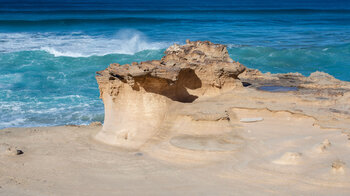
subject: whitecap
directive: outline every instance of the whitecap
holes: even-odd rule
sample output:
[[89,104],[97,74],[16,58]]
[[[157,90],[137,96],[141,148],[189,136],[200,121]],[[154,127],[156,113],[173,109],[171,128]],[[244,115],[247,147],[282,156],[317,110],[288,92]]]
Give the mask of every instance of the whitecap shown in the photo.
[[111,36],[101,35],[89,35],[81,33],[77,34],[76,32],[69,33],[63,34],[65,33],[58,34],[53,32],[41,33],[0,33],[0,40],[7,41],[0,45],[0,51],[13,52],[23,51],[42,50],[47,52],[57,57],[61,56],[76,57],[103,56],[109,54],[129,54],[131,55],[144,50],[158,50],[166,47],[171,43],[150,41],[142,32],[131,29],[124,29]]
[[83,97],[80,95],[64,95],[66,96],[62,96],[50,97],[50,99],[58,100],[61,99],[67,99],[78,98],[79,99]]
[[234,48],[239,48],[243,46],[244,45],[238,44],[227,44],[227,46],[229,49]]
[[47,76],[47,80],[55,80],[55,77],[53,76]]
[[40,50],[43,50],[49,53],[54,55],[56,57],[62,56],[75,57],[89,57],[87,56],[86,56],[80,53],[71,52],[67,51],[69,52],[62,52],[58,51],[54,48],[48,47],[41,47]]
[[11,121],[5,122],[0,122],[0,127],[10,127],[22,125],[25,121],[27,119],[21,118],[16,119]]

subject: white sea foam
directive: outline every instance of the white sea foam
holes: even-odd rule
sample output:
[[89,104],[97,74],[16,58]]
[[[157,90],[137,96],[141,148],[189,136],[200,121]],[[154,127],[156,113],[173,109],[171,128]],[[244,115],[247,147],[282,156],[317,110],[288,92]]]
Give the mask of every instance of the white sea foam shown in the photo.
[[121,30],[114,35],[110,36],[102,35],[94,36],[76,32],[64,34],[50,33],[0,33],[0,39],[2,43],[0,46],[0,51],[5,52],[12,52],[34,50],[43,50],[56,56],[81,57],[86,57],[95,55],[100,56],[113,53],[116,54],[133,54],[145,50],[155,50],[165,48],[169,45],[169,43],[161,42],[152,42],[141,32],[134,30],[127,29],[125,30]]
[[[90,55],[84,55],[81,53],[71,52],[67,51],[69,52],[61,52],[52,47],[41,47],[40,49],[45,51],[49,53],[54,55],[56,57],[60,56],[77,57],[87,57]],[[93,53],[92,55],[94,55]]]
[[0,127],[11,127],[20,125],[24,123],[26,119],[20,118],[10,121],[6,122],[0,122]]
[[51,98],[56,100],[59,99],[71,99],[78,98],[79,99],[83,97],[80,95],[66,95],[64,96],[59,96],[53,97]]
[[230,48],[238,48],[243,46],[239,44],[238,44],[227,44],[227,47]]

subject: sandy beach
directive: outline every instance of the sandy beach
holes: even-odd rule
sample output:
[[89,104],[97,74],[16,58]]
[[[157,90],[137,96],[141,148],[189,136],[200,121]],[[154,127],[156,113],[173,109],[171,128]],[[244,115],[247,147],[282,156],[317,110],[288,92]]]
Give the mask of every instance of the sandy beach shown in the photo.
[[103,124],[96,122],[86,126],[72,125],[68,126],[25,128],[7,128],[0,131],[0,195],[185,195],[350,195],[349,155],[350,151],[350,84],[336,79],[328,74],[321,72],[316,72],[307,77],[297,73],[279,74],[262,73],[257,70],[249,69],[229,57],[226,46],[209,42],[187,42],[184,46],[174,45],[166,49],[165,56],[159,61],[150,61],[126,65],[112,64],[106,69],[97,73],[97,80],[105,107],[105,120]]
[[[179,104],[177,107],[180,114],[169,117],[163,130],[143,147],[135,151],[131,151],[106,145],[98,142],[92,138],[103,128],[99,125],[28,128],[8,128],[0,131],[1,154],[0,163],[0,195],[7,195],[165,195],[310,195],[348,195],[350,191],[350,178],[348,169],[350,146],[349,133],[343,129],[322,127],[316,119],[304,114],[281,109],[277,110],[268,109],[261,102],[265,102],[264,96],[276,95],[269,92],[258,92],[260,107],[248,109],[249,99],[237,103],[235,98],[243,94],[251,94],[250,89],[234,94],[230,93],[211,99],[199,101],[190,105]],[[240,122],[239,119],[260,117],[264,119],[257,122]],[[7,151],[8,147],[22,150],[24,154],[14,155]],[[231,108],[228,112],[230,121],[225,118],[226,113],[220,113],[222,108]],[[199,116],[189,112],[199,108]],[[283,96],[293,97],[293,93],[284,93]]]

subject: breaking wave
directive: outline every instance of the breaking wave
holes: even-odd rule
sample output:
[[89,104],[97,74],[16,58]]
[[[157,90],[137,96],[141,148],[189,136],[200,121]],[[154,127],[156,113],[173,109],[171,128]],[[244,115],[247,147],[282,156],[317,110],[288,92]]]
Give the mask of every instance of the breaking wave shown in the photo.
[[56,56],[80,57],[99,56],[103,56],[109,54],[133,54],[145,50],[156,50],[165,48],[171,43],[161,42],[155,42],[151,41],[140,31],[129,29],[119,30],[116,34],[109,36],[97,36],[87,35],[80,32],[76,32],[64,34],[50,33],[0,33],[0,41],[2,42],[0,46],[0,52],[15,52],[22,51],[43,50]]

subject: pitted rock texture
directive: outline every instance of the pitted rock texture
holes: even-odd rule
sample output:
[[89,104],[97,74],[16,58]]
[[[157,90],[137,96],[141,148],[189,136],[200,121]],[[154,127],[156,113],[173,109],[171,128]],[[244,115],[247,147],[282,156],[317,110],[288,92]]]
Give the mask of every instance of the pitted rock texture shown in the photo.
[[350,91],[350,87],[349,82],[339,80],[335,78],[327,73],[317,71],[312,73],[311,73],[309,77],[304,76],[299,73],[285,73],[281,74],[281,73],[276,74],[266,73],[262,73],[258,70],[254,69],[246,69],[243,73],[239,75],[239,77],[243,83],[248,83],[256,87],[261,86],[266,86],[273,85],[277,86],[296,87],[300,89],[327,90],[340,90],[344,92]]
[[[187,40],[186,45],[179,45],[175,44],[171,46],[165,51],[165,55],[161,60],[157,60],[121,65],[116,63],[112,64],[105,70],[98,72],[97,80],[99,84],[101,94],[106,92],[113,96],[118,95],[118,85],[125,83],[132,87],[132,89],[138,91],[141,87],[147,92],[163,95],[175,101],[186,102],[191,102],[199,96],[207,93],[209,88],[218,89],[231,88],[242,85],[238,79],[238,75],[244,71],[245,67],[241,64],[232,60],[229,56],[226,46],[218,44],[214,44],[208,41],[196,41],[192,42]],[[105,88],[106,83],[113,83],[114,88]],[[188,92],[188,89],[192,90],[199,89],[198,92],[193,92],[193,95]]]
[[218,44],[214,44],[208,41],[186,41],[185,45],[176,45],[171,46],[165,51],[165,55],[161,60],[157,60],[121,65],[116,63],[112,64],[106,69],[98,72],[96,78],[99,85],[100,92],[100,96],[103,100],[105,107],[105,118],[103,128],[101,132],[97,134],[96,138],[105,143],[122,147],[135,149],[140,147],[151,137],[155,134],[165,118],[169,106],[172,102],[183,103],[190,103],[200,97],[217,95],[243,85],[237,76],[245,70],[245,66],[232,60],[229,56],[226,46]]

